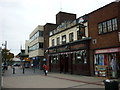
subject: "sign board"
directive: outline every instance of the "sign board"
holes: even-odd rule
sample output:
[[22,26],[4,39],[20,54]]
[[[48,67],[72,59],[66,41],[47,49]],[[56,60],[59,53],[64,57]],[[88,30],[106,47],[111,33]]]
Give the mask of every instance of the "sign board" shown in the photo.
[[95,54],[106,53],[111,53],[116,52],[120,52],[120,47],[116,48],[114,48],[104,49],[97,50],[96,49]]

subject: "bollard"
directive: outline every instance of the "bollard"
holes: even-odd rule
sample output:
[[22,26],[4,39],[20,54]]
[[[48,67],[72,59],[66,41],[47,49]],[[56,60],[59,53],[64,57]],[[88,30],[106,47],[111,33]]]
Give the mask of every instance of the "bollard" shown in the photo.
[[23,75],[25,70],[23,67]]
[[13,74],[15,74],[15,68],[13,66]]

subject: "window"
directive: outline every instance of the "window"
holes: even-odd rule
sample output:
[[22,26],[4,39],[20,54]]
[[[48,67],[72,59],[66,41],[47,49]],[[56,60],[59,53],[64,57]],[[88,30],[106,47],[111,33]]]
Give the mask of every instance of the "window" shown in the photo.
[[98,24],[98,29],[100,35],[102,32],[102,24],[100,24],[102,23]]
[[80,50],[82,51],[77,51],[75,57],[76,57],[75,62],[75,64],[81,64],[79,63],[87,64],[87,59],[86,50]]
[[43,43],[36,43],[36,44],[30,47],[29,50],[29,51],[33,51],[39,49],[39,48],[43,48]]
[[107,31],[107,23],[105,22],[102,23],[103,27],[103,33],[106,33]]
[[62,44],[65,44],[66,42],[66,35],[63,35],[62,38]]
[[57,64],[58,62],[58,56],[52,56],[51,59],[51,63],[53,64]]
[[111,32],[112,30],[112,23],[110,19],[108,22],[107,20],[107,26],[108,32]]
[[43,48],[43,43],[39,43],[39,48]]
[[43,31],[39,31],[39,36],[42,37],[43,37]]
[[83,52],[79,51],[76,53],[76,58],[75,63],[77,64],[82,63],[82,53]]
[[58,37],[57,40],[57,45],[60,45],[60,37]]
[[115,18],[116,19],[112,19],[113,31],[117,30],[117,19]]
[[77,40],[83,39],[82,38],[81,34],[80,36],[80,31],[77,31]]
[[117,18],[114,18],[100,23],[98,25],[98,33],[101,34],[110,32],[114,31],[118,29],[117,22]]
[[72,42],[73,40],[73,32],[69,34],[69,42]]
[[87,63],[87,59],[86,52],[84,49],[83,54],[83,63],[86,64]]
[[55,44],[55,40],[53,38],[52,40],[52,46],[56,45]]
[[39,31],[37,32],[31,37],[30,38],[30,42],[31,42],[37,38],[40,37],[44,36],[43,35],[43,31]]

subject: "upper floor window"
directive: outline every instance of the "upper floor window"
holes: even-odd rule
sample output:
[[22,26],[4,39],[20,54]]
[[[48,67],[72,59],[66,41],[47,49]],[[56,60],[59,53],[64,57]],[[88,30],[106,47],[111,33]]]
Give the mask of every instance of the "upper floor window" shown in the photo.
[[65,44],[66,42],[66,35],[63,35],[62,38],[62,44]]
[[69,34],[69,42],[72,42],[73,40],[73,32]]
[[52,40],[52,46],[56,45],[55,44],[55,40],[53,38]]
[[115,18],[116,19],[112,19],[113,31],[118,29],[117,26],[118,28],[117,23],[117,19]]
[[43,31],[39,31],[37,32],[31,37],[30,38],[30,42],[31,42],[37,38],[39,37],[43,37]]
[[60,37],[57,37],[57,45],[60,45]]
[[82,38],[82,36],[80,34],[80,30],[78,30],[77,33],[77,40],[83,39]]
[[29,47],[29,51],[33,51],[38,49],[43,48],[43,43],[40,42],[33,45],[34,46]]
[[100,23],[98,25],[98,33],[101,34],[110,32],[114,31],[118,29],[117,22],[117,18],[114,18]]
[[43,37],[43,31],[39,31],[39,36],[42,37]]

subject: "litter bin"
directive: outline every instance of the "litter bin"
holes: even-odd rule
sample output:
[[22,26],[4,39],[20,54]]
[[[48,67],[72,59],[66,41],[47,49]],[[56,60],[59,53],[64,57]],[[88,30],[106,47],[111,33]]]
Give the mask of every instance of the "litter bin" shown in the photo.
[[103,81],[105,86],[105,90],[119,90],[119,82],[114,80],[110,80],[108,79]]

